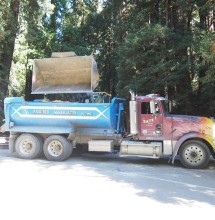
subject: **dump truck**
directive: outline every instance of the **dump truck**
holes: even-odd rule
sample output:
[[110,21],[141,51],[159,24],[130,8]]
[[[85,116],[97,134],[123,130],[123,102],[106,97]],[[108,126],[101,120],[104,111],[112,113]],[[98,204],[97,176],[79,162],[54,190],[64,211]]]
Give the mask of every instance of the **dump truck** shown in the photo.
[[170,102],[165,98],[157,94],[151,94],[143,96],[137,96],[131,91],[131,98],[128,109],[125,107],[126,99],[114,97],[110,100],[103,94],[93,92],[98,83],[98,74],[95,59],[91,56],[85,56],[81,57],[66,53],[68,54],[56,54],[51,58],[42,59],[34,61],[32,93],[38,94],[51,93],[83,93],[87,94],[86,99],[81,102],[76,102],[56,100],[38,99],[31,101],[26,101],[21,97],[9,97],[4,100],[5,123],[1,128],[2,132],[6,131],[10,132],[9,143],[9,149],[11,153],[15,151],[19,158],[28,159],[38,158],[43,153],[48,160],[57,161],[62,161],[68,159],[71,155],[74,149],[78,149],[85,144],[90,152],[118,153],[119,157],[142,157],[155,159],[164,157],[174,164],[175,158],[179,158],[184,167],[197,169],[207,167],[210,157],[215,157],[215,124],[212,118],[181,115],[174,115],[170,113]]

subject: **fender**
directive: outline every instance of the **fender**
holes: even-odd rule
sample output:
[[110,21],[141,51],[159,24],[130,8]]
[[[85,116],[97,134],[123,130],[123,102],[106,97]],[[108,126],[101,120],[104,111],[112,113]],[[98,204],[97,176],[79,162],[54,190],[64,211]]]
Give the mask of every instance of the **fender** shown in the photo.
[[190,139],[196,138],[205,140],[207,142],[213,147],[214,147],[214,144],[212,138],[210,136],[200,133],[196,132],[193,132],[186,134],[179,139],[176,143],[173,150],[172,159],[172,164],[174,164],[174,162],[175,158],[178,153],[180,146],[186,141]]

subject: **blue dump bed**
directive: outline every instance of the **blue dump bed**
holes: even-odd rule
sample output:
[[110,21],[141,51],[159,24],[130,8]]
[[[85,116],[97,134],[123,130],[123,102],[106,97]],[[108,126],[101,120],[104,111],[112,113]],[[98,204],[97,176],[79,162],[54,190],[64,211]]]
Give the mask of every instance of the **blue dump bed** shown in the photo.
[[83,133],[90,134],[95,133],[104,135],[105,132],[109,137],[112,134],[121,133],[121,127],[120,123],[121,113],[124,109],[125,99],[116,98],[112,99],[111,103],[81,103],[49,101],[44,100],[26,101],[22,98],[14,97],[16,98],[6,98],[4,102],[5,114],[5,130],[12,132],[42,133],[47,134],[60,134]]

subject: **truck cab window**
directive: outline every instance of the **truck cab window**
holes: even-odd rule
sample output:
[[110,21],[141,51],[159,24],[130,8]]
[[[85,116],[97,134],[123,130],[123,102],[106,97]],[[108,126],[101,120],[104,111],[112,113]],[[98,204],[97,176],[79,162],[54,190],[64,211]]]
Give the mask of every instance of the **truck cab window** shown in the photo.
[[141,114],[151,114],[150,107],[150,102],[142,102],[141,105]]

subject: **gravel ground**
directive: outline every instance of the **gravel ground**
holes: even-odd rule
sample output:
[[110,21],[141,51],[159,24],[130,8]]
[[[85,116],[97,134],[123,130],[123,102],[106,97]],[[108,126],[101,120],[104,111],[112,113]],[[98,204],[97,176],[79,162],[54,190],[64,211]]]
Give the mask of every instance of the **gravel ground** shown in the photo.
[[120,158],[116,155],[85,154],[81,156],[73,156],[69,160],[62,162],[51,162],[42,158],[35,160],[25,160],[19,159],[14,155],[10,155],[7,149],[0,149],[0,219],[5,220],[46,220],[67,220],[71,219],[78,220],[83,220],[87,219],[91,220],[121,219],[125,220],[129,219],[136,220],[148,218],[153,219],[161,218],[186,219],[205,219],[206,216],[213,216],[215,208],[215,160],[212,159],[207,169],[203,170],[195,170],[185,169],[181,165],[177,160],[175,165],[168,164],[168,159],[161,159],[157,160],[138,158]]

